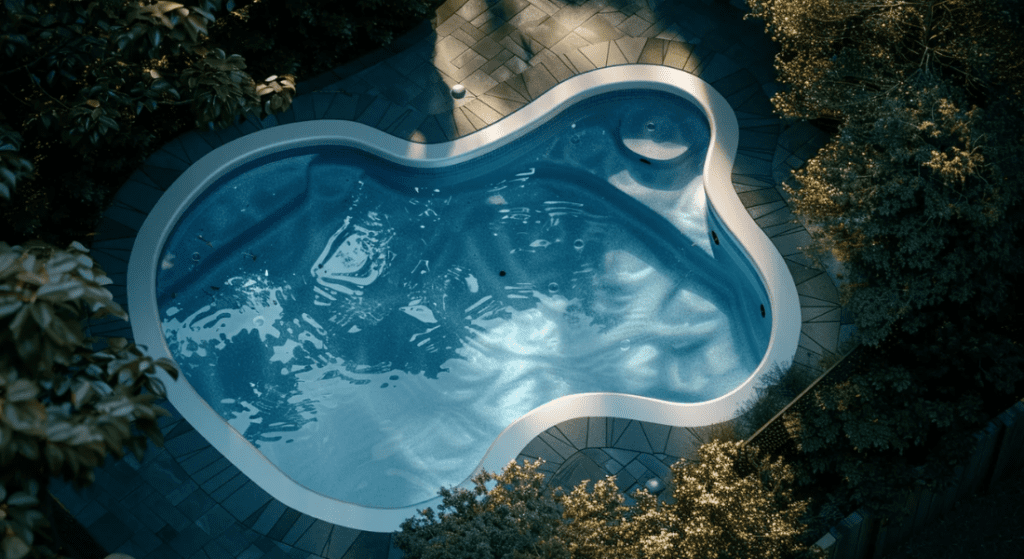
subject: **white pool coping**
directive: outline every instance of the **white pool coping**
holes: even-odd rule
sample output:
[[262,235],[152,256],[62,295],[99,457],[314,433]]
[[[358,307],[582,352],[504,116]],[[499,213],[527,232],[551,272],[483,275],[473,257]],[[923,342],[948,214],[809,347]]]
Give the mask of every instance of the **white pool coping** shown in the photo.
[[[739,128],[735,114],[725,98],[700,78],[670,67],[638,64],[598,69],[567,79],[511,115],[479,131],[450,142],[435,144],[410,143],[358,122],[329,120],[309,121],[280,125],[243,136],[210,152],[183,172],[156,204],[137,235],[128,266],[127,297],[135,343],[146,346],[151,356],[173,358],[162,333],[156,294],[156,283],[160,254],[179,217],[205,189],[228,171],[255,159],[283,150],[318,145],[351,146],[406,166],[428,168],[446,166],[472,159],[520,138],[570,106],[596,95],[624,89],[651,89],[677,95],[701,107],[711,126],[711,141],[704,167],[705,191],[713,209],[748,254],[767,291],[773,319],[767,353],[750,378],[728,394],[707,402],[686,404],[616,393],[569,394],[540,406],[512,423],[494,441],[474,472],[503,470],[537,435],[562,422],[583,417],[615,417],[678,427],[706,426],[734,419],[742,405],[755,396],[758,378],[774,366],[788,366],[796,353],[802,324],[800,304],[792,275],[775,246],[748,214],[730,180],[738,145]],[[401,523],[429,506],[436,508],[441,498],[402,508],[373,508],[340,501],[309,490],[285,475],[203,400],[181,374],[176,382],[160,371],[169,400],[183,417],[212,445],[249,478],[280,502],[302,513],[335,524],[366,531],[391,532],[399,530]],[[469,477],[459,487],[473,487]]]

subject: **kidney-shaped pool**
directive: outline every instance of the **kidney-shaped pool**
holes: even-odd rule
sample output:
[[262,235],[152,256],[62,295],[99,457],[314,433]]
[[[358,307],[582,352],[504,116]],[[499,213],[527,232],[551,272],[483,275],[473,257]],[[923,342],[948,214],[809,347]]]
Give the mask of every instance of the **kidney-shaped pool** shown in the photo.
[[249,135],[211,152],[179,177],[143,226],[131,259],[129,301],[137,341],[166,352],[180,365],[184,377],[167,388],[170,400],[211,443],[279,500],[326,521],[385,532],[435,499],[439,487],[463,484],[482,467],[497,471],[545,428],[574,417],[613,416],[695,427],[729,419],[752,392],[757,371],[792,359],[800,326],[795,287],[777,252],[743,211],[727,178],[735,148],[735,117],[714,112],[725,100],[695,77],[663,67],[633,66],[625,80],[621,67],[595,71],[567,81],[511,116],[479,133],[443,145],[407,143],[356,123],[323,121],[284,125]]

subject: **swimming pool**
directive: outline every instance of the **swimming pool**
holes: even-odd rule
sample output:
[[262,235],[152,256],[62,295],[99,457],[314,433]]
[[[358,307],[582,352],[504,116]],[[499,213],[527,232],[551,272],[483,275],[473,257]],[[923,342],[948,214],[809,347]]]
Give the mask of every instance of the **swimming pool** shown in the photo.
[[[209,441],[276,498],[315,517],[361,529],[387,531],[432,502],[439,486],[460,484],[481,467],[497,471],[543,429],[573,417],[615,416],[676,425],[704,425],[728,419],[752,392],[757,371],[792,358],[800,326],[795,290],[780,257],[746,215],[721,168],[736,150],[713,104],[726,102],[696,78],[669,68],[634,66],[599,70],[570,79],[495,126],[448,144],[414,145],[348,122],[309,122],[275,127],[222,146],[191,167],[166,193],[140,232],[130,265],[129,303],[137,342],[166,353],[182,365],[184,379],[168,387],[170,400]],[[725,183],[733,199],[712,192]]]

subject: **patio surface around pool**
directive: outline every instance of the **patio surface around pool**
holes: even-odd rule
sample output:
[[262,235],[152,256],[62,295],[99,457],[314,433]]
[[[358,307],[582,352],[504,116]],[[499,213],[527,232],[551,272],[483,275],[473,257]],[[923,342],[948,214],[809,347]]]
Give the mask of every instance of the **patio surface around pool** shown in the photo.
[[[450,0],[436,10],[436,17],[381,51],[302,83],[291,109],[257,123],[244,122],[222,131],[195,131],[184,134],[154,153],[118,194],[93,239],[92,255],[115,283],[107,287],[127,310],[126,271],[135,235],[159,197],[187,167],[213,149],[242,135],[284,123],[321,119],[355,120],[414,142],[447,142],[485,127],[514,112],[561,81],[596,68],[632,63],[659,64],[683,70],[706,80],[730,101],[740,124],[740,139],[732,180],[745,207],[783,255],[797,285],[804,320],[796,362],[812,367],[852,334],[851,317],[841,308],[834,279],[798,251],[811,237],[790,211],[780,184],[824,145],[826,135],[807,123],[787,123],[773,114],[769,99],[775,91],[773,60],[776,50],[758,20],[744,21],[745,6],[738,0],[728,4],[711,0],[593,0],[570,3],[558,0]],[[150,444],[143,461],[109,459],[96,473],[96,484],[79,492],[55,479],[50,492],[108,552],[123,552],[138,559],[397,558],[403,554],[391,545],[392,533],[363,532],[314,519],[282,505],[248,479],[204,440],[167,401],[159,402],[174,414],[159,421],[166,440],[163,450]],[[711,427],[694,431],[623,419],[584,418],[557,425],[533,440],[519,455],[519,461],[543,458],[549,482],[565,486],[615,473],[619,488],[629,493],[652,478],[670,479],[669,465],[681,458],[695,459],[699,440]],[[115,319],[91,323],[90,335],[133,337],[127,323]],[[452,99],[448,89],[459,82],[468,90],[464,99]]]

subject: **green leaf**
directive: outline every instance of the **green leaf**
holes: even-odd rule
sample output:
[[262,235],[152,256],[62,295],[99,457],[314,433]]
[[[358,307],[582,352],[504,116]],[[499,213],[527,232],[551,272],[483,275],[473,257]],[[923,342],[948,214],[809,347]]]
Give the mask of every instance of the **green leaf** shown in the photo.
[[25,492],[18,492],[9,496],[6,503],[10,506],[29,507],[38,505],[39,503],[37,498]]
[[33,382],[27,379],[19,379],[7,387],[6,400],[10,403],[15,403],[30,400],[36,397],[39,391],[38,386]]
[[4,553],[4,559],[21,559],[29,553],[30,549],[28,545],[19,536],[9,535],[0,542],[0,546]]

